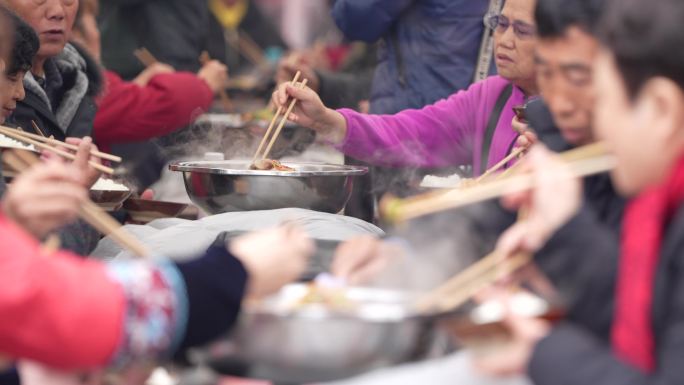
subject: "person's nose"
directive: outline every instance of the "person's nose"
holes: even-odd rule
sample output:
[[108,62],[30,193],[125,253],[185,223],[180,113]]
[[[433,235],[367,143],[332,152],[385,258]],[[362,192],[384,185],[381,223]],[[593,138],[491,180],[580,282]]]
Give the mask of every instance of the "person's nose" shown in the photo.
[[25,91],[22,80],[18,80],[15,85],[14,100],[18,102],[24,100],[25,96]]
[[48,0],[46,11],[46,15],[47,19],[54,20],[62,20],[66,17],[65,6],[62,2],[62,0]]

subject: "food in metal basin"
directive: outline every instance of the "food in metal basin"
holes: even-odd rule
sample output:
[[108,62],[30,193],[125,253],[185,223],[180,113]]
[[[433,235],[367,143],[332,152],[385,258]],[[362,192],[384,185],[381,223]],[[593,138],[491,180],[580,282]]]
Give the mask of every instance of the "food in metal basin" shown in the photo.
[[274,171],[292,172],[296,171],[295,169],[284,165],[278,161],[274,160],[266,159],[262,159],[254,162],[250,167],[251,170]]

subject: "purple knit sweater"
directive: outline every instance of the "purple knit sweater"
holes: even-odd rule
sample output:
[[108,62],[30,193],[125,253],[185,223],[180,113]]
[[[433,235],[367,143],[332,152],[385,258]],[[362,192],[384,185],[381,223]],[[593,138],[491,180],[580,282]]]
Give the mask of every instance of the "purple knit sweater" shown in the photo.
[[[406,110],[394,115],[364,115],[348,109],[338,110],[347,120],[348,130],[345,140],[337,148],[348,155],[375,165],[402,167],[440,167],[473,164],[474,175],[480,174],[482,146],[487,125],[498,98],[509,82],[498,76],[493,76],[434,104],[419,110]],[[518,135],[512,130],[513,107],[524,103],[525,96],[519,88],[513,86],[513,92],[502,112],[492,141],[488,162],[488,167],[495,165],[507,155]]]

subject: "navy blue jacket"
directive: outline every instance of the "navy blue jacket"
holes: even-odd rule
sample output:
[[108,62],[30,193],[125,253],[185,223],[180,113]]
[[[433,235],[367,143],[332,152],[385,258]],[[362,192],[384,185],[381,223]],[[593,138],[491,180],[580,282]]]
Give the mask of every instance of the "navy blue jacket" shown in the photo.
[[383,43],[378,55],[379,61],[374,80],[371,98],[371,113],[389,114],[410,108],[419,108],[437,101],[467,87],[473,79],[484,28],[483,19],[489,4],[489,0],[336,0],[332,13],[336,23],[348,39],[372,42],[382,39]]

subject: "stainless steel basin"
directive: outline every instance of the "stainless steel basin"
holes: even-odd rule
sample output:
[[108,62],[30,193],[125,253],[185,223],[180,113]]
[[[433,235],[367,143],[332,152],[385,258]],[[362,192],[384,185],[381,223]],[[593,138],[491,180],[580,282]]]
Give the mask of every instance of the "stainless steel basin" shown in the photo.
[[308,290],[307,284],[292,284],[284,288],[276,295],[259,304],[245,304],[239,325],[234,332],[231,341],[234,345],[234,359],[249,363],[254,369],[253,376],[282,382],[301,383],[339,379],[362,373],[376,368],[390,366],[409,361],[423,358],[439,334],[434,324],[446,314],[421,315],[413,313],[410,306],[415,298],[414,294],[398,291],[357,287],[346,289],[345,297],[357,304],[353,310],[338,311],[319,304],[294,309],[290,306]]
[[217,162],[208,161],[180,162],[169,165],[171,170],[183,173],[187,193],[195,204],[212,214],[236,211],[265,210],[285,208],[300,208],[331,213],[337,213],[343,210],[351,194],[354,177],[366,174],[368,170],[363,167],[309,163],[283,163],[288,166],[294,168],[295,172],[249,170],[250,160],[233,160]]

